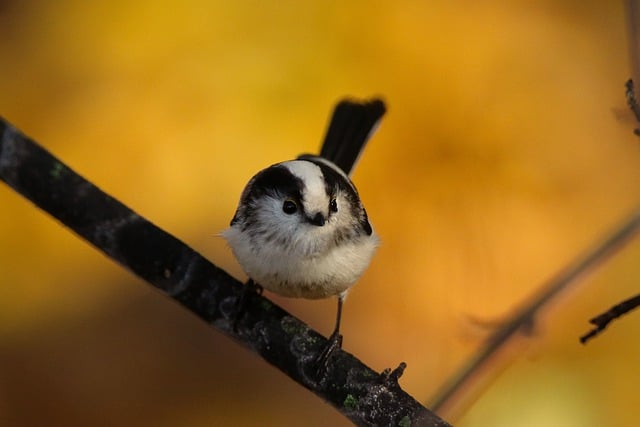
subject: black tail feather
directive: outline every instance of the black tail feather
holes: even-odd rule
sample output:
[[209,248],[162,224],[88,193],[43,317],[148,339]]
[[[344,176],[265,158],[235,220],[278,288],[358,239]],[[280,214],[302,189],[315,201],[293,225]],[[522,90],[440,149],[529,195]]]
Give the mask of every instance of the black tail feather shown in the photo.
[[362,151],[377,124],[386,111],[385,103],[379,99],[373,99],[363,102],[346,99],[339,102],[335,108],[321,149],[320,156],[331,161],[339,167],[349,176]]

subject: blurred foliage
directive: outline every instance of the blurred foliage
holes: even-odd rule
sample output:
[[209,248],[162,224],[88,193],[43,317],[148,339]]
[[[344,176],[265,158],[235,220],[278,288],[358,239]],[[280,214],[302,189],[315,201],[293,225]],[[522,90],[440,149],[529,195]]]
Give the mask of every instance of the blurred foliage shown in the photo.
[[[383,95],[390,110],[360,162],[354,178],[383,243],[369,271],[350,294],[343,317],[344,347],[378,370],[408,362],[401,384],[415,397],[425,401],[481,344],[491,325],[502,320],[542,282],[606,232],[639,203],[640,151],[624,98],[624,82],[629,75],[623,6],[615,2],[543,1],[470,1],[238,2],[47,2],[34,0],[0,2],[0,113],[83,175],[240,278],[242,273],[218,233],[227,226],[242,188],[252,174],[268,165],[318,148],[331,107],[341,96]],[[0,424],[61,426],[154,425],[348,425],[340,415],[263,362],[214,331],[104,257],[6,187],[0,188]],[[492,380],[455,424],[461,426],[567,426],[636,425],[640,315],[628,316],[584,348],[577,343],[591,316],[638,291],[640,244],[636,242],[604,268],[560,300],[538,320],[531,338],[519,341],[491,372]],[[321,330],[330,333],[335,302],[273,299]]]

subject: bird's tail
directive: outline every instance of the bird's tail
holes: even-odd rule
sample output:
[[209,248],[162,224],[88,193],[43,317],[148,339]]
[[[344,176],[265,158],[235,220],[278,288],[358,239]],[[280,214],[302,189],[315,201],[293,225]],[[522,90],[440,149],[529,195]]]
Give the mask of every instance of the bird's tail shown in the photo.
[[332,162],[343,170],[345,174],[350,175],[364,148],[370,136],[374,133],[380,120],[386,111],[385,103],[380,99],[376,98],[362,102],[346,99],[339,102],[333,112],[319,156]]

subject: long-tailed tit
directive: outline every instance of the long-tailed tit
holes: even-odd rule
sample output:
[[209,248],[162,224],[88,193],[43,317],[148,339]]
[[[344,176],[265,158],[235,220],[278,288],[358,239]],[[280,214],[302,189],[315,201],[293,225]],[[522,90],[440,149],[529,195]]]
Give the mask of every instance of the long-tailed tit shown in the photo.
[[323,364],[334,349],[341,347],[342,337],[339,332],[343,302],[349,289],[367,268],[378,244],[378,238],[373,230],[357,191],[349,176],[365,145],[386,110],[383,101],[375,99],[364,102],[345,100],[339,102],[335,108],[319,155],[301,155],[296,159],[275,164],[257,173],[249,182],[242,193],[238,206],[229,228],[222,233],[250,281],[282,296],[315,299],[338,296],[338,304],[335,328],[326,347],[318,358]]

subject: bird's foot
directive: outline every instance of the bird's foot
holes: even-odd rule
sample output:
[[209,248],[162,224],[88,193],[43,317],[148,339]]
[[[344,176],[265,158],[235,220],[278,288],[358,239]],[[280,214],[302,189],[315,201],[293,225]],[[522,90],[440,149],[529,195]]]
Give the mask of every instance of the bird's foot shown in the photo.
[[340,349],[342,345],[342,336],[336,329],[329,338],[324,347],[317,357],[315,358],[314,362],[316,373],[316,378],[320,380],[326,376],[328,369],[330,360],[332,355],[335,351]]

